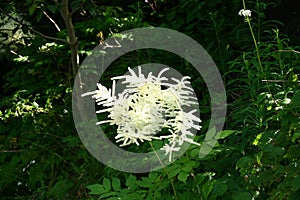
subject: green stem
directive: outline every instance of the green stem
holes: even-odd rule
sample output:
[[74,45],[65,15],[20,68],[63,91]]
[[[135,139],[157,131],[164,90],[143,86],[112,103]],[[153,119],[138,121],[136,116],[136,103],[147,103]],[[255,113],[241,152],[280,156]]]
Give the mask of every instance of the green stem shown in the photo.
[[[257,58],[261,72],[263,75],[264,79],[267,79],[266,74],[263,68],[260,56],[260,53],[256,38],[255,39],[255,34],[254,34],[252,26],[250,21],[250,17],[248,16],[245,17],[245,18],[248,24],[252,37],[255,47],[256,51]],[[266,82],[267,87],[270,94],[271,94],[271,91],[268,83]],[[246,9],[246,7],[245,0],[241,0],[243,1],[243,5],[245,11]],[[259,3],[258,0],[257,3]],[[273,98],[273,95],[272,96]]]
[[246,17],[246,20],[248,23],[250,30],[254,43],[256,50],[257,58],[259,63],[260,69],[264,76],[265,76],[265,73],[263,69],[260,57],[259,49],[257,43],[252,27],[250,22],[250,18],[248,17]]
[[[165,166],[162,162],[159,156],[153,146],[151,142],[149,140],[149,143],[151,147],[154,152],[160,163],[163,168],[162,168],[166,175],[169,177],[167,170],[166,171]],[[174,196],[175,200],[178,200],[177,193],[172,179],[169,179],[174,193]]]

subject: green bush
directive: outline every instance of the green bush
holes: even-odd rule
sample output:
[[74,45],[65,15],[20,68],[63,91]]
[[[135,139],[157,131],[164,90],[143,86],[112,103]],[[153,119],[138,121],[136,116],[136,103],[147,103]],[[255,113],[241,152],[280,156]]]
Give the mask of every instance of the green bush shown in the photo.
[[[188,35],[200,43],[210,54],[221,71],[227,92],[228,112],[224,129],[217,144],[205,158],[198,159],[199,147],[192,145],[183,156],[172,164],[159,170],[141,174],[131,174],[114,170],[103,165],[88,153],[78,137],[72,118],[71,96],[74,77],[70,57],[71,52],[68,44],[59,41],[52,41],[30,30],[34,29],[60,39],[69,38],[59,11],[60,7],[45,1],[28,1],[24,4],[14,1],[2,7],[0,29],[4,29],[3,24],[13,23],[11,33],[21,36],[13,39],[3,30],[0,44],[3,51],[0,52],[2,85],[1,94],[0,109],[0,193],[1,199],[136,199],[297,199],[300,192],[299,148],[300,134],[300,94],[298,77],[300,72],[300,56],[299,47],[291,46],[289,39],[280,29],[284,24],[267,18],[266,9],[275,5],[266,1],[246,1],[246,7],[252,11],[252,17],[246,18],[237,15],[243,5],[243,1],[234,0],[219,1],[179,0],[175,1],[163,0],[144,2],[145,1],[118,4],[111,2],[99,6],[99,2],[78,0],[70,2],[70,9],[74,10],[73,21],[78,40],[78,46],[80,61],[84,59],[94,47],[110,36],[122,31],[138,27],[155,26],[173,29]],[[210,99],[204,81],[194,76],[192,67],[183,60],[165,52],[151,50],[133,51],[114,62],[105,75],[104,82],[113,76],[120,75],[130,66],[151,62],[157,62],[175,66],[192,78],[192,85],[200,100],[200,109],[203,128],[194,139],[198,142],[202,142],[207,131],[210,117]],[[5,15],[18,16],[19,22],[12,23]],[[140,152],[152,149],[146,145],[141,148],[132,147],[133,150]],[[60,27],[61,31],[54,33],[56,28],[43,11]],[[114,138],[113,128],[109,137]]]

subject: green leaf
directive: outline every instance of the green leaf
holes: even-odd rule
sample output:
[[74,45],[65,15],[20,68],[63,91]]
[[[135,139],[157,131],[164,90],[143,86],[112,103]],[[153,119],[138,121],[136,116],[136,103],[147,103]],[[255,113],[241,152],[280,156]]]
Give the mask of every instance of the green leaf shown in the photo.
[[235,200],[252,200],[252,195],[248,192],[234,192],[232,196],[232,199]]
[[190,161],[190,159],[187,163],[186,161],[186,165],[185,163],[183,167],[182,166],[182,171],[189,172],[191,172],[193,168],[194,166],[195,168],[195,164],[196,165],[194,161]]
[[112,187],[114,191],[120,191],[121,190],[121,186],[120,179],[119,179],[115,177],[113,177],[112,182]]
[[204,196],[204,199],[208,199],[208,197],[211,192],[213,188],[213,186],[212,182],[208,181],[202,186],[202,188],[201,189]]
[[205,141],[208,141],[213,139],[216,135],[216,129],[214,126],[213,128],[209,130],[206,134]]
[[198,154],[198,157],[201,159],[207,159],[207,155],[212,155],[214,153],[213,146],[206,142],[202,144]]
[[206,134],[203,144],[201,146],[199,153],[199,158],[203,158],[210,153],[213,153],[211,152],[213,147],[216,143],[217,142],[217,138],[214,138],[218,135],[216,133],[216,129],[214,126],[213,128],[209,130]]
[[300,176],[298,176],[294,178],[292,182],[293,190],[296,191],[299,189],[300,189]]
[[177,177],[179,181],[186,183],[187,180],[189,176],[189,173],[184,171],[181,171],[178,176],[179,177]]
[[261,145],[260,148],[264,151],[268,153],[269,153],[269,155],[274,157],[279,156],[280,156],[284,153],[284,149],[282,147],[271,145],[273,144],[264,144],[266,145]]
[[48,8],[51,12],[51,13],[55,14],[55,13],[58,9],[58,7],[54,5],[49,5],[47,6]]
[[30,16],[33,15],[37,7],[37,4],[34,4],[30,6],[29,9],[29,14]]
[[195,178],[195,183],[198,185],[202,184],[202,183],[206,178],[207,180],[207,176],[204,174],[197,174]]
[[127,180],[125,184],[129,189],[133,189],[134,190],[137,186],[137,181],[135,176],[131,175],[127,178]]
[[238,168],[244,168],[248,166],[249,166],[252,161],[252,159],[248,156],[246,156],[241,158],[237,161],[236,166]]
[[296,140],[300,139],[300,131],[298,130],[296,130],[298,131],[293,134],[291,139],[292,141],[293,142],[294,142],[295,144]]
[[292,101],[293,105],[297,106],[300,105],[300,91],[298,91],[295,93],[294,94],[292,98]]
[[104,188],[106,191],[110,191],[111,189],[111,183],[109,179],[105,178],[103,180],[103,184]]
[[86,186],[86,188],[87,188],[92,191],[89,192],[89,194],[95,194],[97,195],[102,194],[106,192],[103,186],[104,185],[98,184],[94,184],[92,185]]
[[197,158],[199,153],[199,149],[197,148],[193,149],[190,151],[190,154],[191,158]]
[[181,170],[180,167],[176,165],[175,167],[171,168],[168,169],[168,178],[171,178],[177,175],[177,173],[178,175]]
[[51,194],[58,199],[64,199],[65,196],[68,190],[73,187],[74,184],[70,181],[66,180],[61,180],[57,182],[56,183],[50,190],[50,194]]
[[151,178],[146,177],[142,177],[142,181],[137,181],[137,184],[142,187],[151,188],[153,185],[153,180],[149,179]]
[[221,132],[219,136],[219,139],[223,139],[227,137],[236,132],[235,130],[225,130],[221,131]]
[[157,179],[158,175],[158,173],[157,172],[153,172],[153,171],[148,174],[150,175],[148,175],[150,179],[155,181]]
[[257,146],[262,136],[262,133],[261,133],[259,134],[258,134],[252,144],[256,146]]
[[159,184],[158,190],[163,190],[169,187],[170,185],[170,180],[166,179],[162,179],[160,183]]
[[41,18],[42,18],[43,14],[42,12],[38,12],[36,19],[36,22],[40,22]]
[[[105,200],[120,200],[120,197],[110,197]],[[103,198],[102,195],[101,198]]]
[[223,196],[228,189],[228,188],[227,184],[220,181],[219,181],[215,184],[214,185],[214,186],[212,194],[214,197],[221,196]]
[[109,193],[105,193],[100,196],[100,199],[109,197],[114,196],[115,196],[119,193],[115,192],[107,192]]
[[142,193],[142,190],[137,191],[139,192],[135,192],[121,196],[124,197],[120,199],[129,200],[138,200],[145,199],[145,194],[146,196],[147,191],[146,191]]

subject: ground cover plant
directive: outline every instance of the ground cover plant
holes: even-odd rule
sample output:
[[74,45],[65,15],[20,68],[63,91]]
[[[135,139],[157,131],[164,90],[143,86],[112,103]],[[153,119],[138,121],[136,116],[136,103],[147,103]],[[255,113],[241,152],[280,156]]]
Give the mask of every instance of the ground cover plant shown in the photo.
[[[272,16],[282,2],[266,0],[219,0],[203,1],[199,0],[109,1],[78,0],[70,1],[25,0],[0,2],[0,59],[1,63],[0,122],[0,199],[138,199],[295,199],[299,199],[300,187],[299,151],[300,131],[300,91],[299,87],[300,55],[297,37],[297,30]],[[169,28],[186,34],[201,44],[213,58],[220,71],[226,88],[227,102],[227,113],[225,125],[216,145],[208,155],[199,159],[199,146],[192,144],[182,157],[164,168],[146,173],[126,173],[105,166],[92,156],[82,143],[75,128],[72,116],[72,94],[74,79],[82,61],[90,54],[92,49],[111,36],[130,29],[149,26]],[[206,134],[214,136],[214,130],[208,130],[210,115],[210,98],[205,82],[195,74],[191,64],[173,54],[158,50],[144,49],[131,52],[114,61],[102,77],[101,84],[111,87],[110,78],[124,74],[129,68],[151,62],[164,64],[173,67],[186,76],[190,77],[191,84],[199,100],[199,109],[202,122],[194,141],[201,144]],[[135,152],[145,152],[160,148],[164,144],[160,141],[153,141],[140,146],[123,147]],[[117,128],[104,123],[103,128],[108,132],[107,137],[113,142]]]

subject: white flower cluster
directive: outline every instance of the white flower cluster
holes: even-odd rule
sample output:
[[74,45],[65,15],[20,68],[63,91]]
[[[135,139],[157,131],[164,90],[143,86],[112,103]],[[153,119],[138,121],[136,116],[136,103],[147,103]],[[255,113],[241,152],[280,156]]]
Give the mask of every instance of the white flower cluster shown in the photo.
[[240,16],[247,17],[251,17],[251,10],[249,10],[241,9],[238,14]]
[[[134,143],[139,146],[139,142],[150,141],[153,139],[168,139],[169,143],[164,145],[161,149],[169,156],[169,160],[171,163],[172,152],[179,151],[181,146],[185,141],[193,144],[200,145],[189,138],[194,136],[190,129],[200,130],[201,126],[197,125],[202,121],[194,114],[196,110],[185,112],[182,106],[190,106],[194,104],[198,105],[197,98],[193,97],[193,89],[189,86],[190,82],[188,81],[189,77],[184,77],[180,80],[173,78],[174,84],[168,83],[168,78],[161,76],[168,68],[161,70],[157,77],[153,76],[151,71],[146,78],[142,73],[139,65],[137,75],[133,70],[129,68],[129,75],[125,75],[112,78],[113,82],[112,89],[108,89],[100,84],[97,84],[98,88],[97,90],[83,94],[82,96],[93,95],[98,105],[102,105],[104,109],[95,112],[98,113],[109,112],[108,116],[110,119],[98,122],[97,125],[108,123],[111,125],[117,125],[117,135],[115,138],[117,143],[122,142],[121,146],[125,146]],[[123,80],[122,84],[125,84],[126,88],[122,92],[117,95],[115,94],[116,80]],[[167,128],[169,135],[157,136],[155,135],[163,129],[161,128]]]

